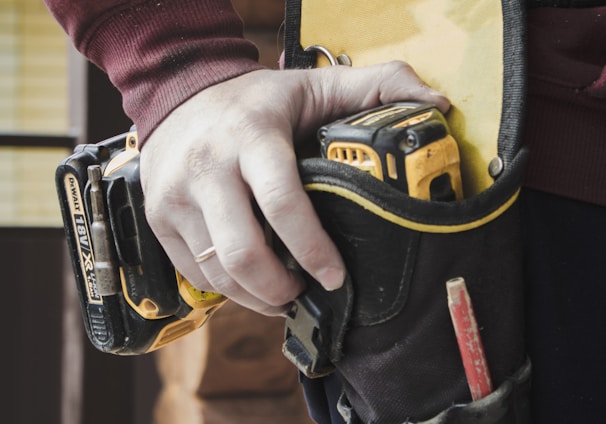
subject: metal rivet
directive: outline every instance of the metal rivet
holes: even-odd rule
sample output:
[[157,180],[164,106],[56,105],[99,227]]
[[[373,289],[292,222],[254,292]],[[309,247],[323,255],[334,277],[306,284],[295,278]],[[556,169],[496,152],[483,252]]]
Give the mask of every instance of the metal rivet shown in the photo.
[[499,157],[497,156],[491,160],[489,164],[488,169],[489,174],[491,177],[496,179],[502,172],[504,168],[504,164],[503,160]]
[[409,147],[415,147],[417,143],[417,140],[415,135],[413,134],[409,134],[406,139],[406,145]]
[[352,66],[352,62],[349,56],[345,54],[341,54],[337,56],[337,61],[340,65],[349,66],[351,67]]

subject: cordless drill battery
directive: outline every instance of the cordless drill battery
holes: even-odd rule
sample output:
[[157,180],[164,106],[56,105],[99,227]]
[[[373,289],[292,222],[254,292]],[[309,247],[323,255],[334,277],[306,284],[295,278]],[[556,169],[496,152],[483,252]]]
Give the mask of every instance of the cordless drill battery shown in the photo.
[[139,157],[137,134],[133,131],[96,144],[84,144],[76,147],[72,155],[60,163],[56,171],[56,184],[86,332],[91,342],[98,350],[121,355],[132,355],[146,353],[161,347],[200,327],[226,299],[218,294],[196,290],[174,267],[148,225],[144,211],[144,200],[139,177]]
[[322,154],[326,159],[345,163],[367,172],[402,192],[419,199],[444,201],[461,200],[463,196],[460,168],[459,150],[456,142],[450,134],[447,123],[443,115],[434,105],[404,102],[388,104],[354,115],[321,128],[318,133]]

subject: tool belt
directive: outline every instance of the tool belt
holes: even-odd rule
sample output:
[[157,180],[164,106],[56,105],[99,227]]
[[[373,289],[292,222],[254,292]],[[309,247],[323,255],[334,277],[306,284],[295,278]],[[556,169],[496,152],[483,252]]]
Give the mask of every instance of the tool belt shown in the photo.
[[[528,393],[531,372],[524,345],[522,253],[517,199],[527,153],[519,144],[525,90],[523,2],[517,1],[489,2],[426,0],[409,5],[392,1],[357,2],[354,9],[349,1],[291,0],[287,1],[285,60],[288,68],[344,64],[362,66],[394,59],[407,60],[425,81],[450,97],[453,107],[446,117],[460,148],[465,199],[450,202],[414,199],[355,167],[319,158],[301,160],[299,170],[305,187],[326,230],[340,250],[349,273],[343,288],[328,293],[308,276],[309,288],[288,317],[284,353],[307,375],[314,378],[336,371],[345,387],[339,410],[349,423],[530,423]],[[474,307],[494,388],[492,394],[473,402],[450,316],[445,284],[454,277],[464,277]]]

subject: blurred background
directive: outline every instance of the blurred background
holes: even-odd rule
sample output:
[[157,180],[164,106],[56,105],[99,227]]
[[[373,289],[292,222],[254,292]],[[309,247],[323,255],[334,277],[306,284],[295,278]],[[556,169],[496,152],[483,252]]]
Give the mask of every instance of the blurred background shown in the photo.
[[[86,62],[70,45],[62,31],[39,0],[0,0],[0,257],[2,293],[2,326],[5,330],[2,355],[3,396],[0,401],[2,422],[21,424],[39,423],[52,424],[189,424],[274,423],[309,424],[295,369],[281,356],[280,347],[283,334],[282,319],[264,317],[230,304],[222,308],[204,328],[159,351],[138,357],[119,357],[98,352],[90,344],[84,333],[54,185],[54,174],[57,164],[70,154],[75,144],[96,142],[128,130],[131,124],[122,112],[120,97],[100,71]],[[263,63],[275,69],[282,48],[280,31],[285,0],[233,0],[246,23],[246,36],[258,45]]]

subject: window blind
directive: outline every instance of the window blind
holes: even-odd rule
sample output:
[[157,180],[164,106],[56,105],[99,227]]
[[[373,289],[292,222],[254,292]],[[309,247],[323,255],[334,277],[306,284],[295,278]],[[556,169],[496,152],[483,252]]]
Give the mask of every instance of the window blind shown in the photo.
[[[54,171],[60,160],[68,155],[71,149],[66,147],[52,147],[54,136],[67,134],[69,129],[68,96],[68,58],[69,44],[66,36],[40,0],[0,0],[0,226],[20,227],[24,226],[43,227],[56,227],[62,225],[54,184]],[[11,137],[16,134],[27,134],[40,140],[34,145],[21,145],[21,137]],[[43,147],[47,141],[49,146]]]

